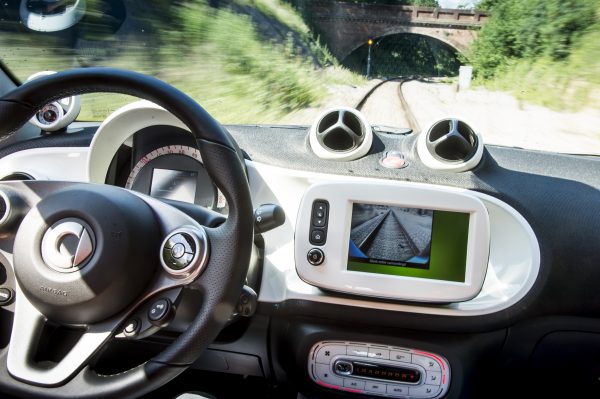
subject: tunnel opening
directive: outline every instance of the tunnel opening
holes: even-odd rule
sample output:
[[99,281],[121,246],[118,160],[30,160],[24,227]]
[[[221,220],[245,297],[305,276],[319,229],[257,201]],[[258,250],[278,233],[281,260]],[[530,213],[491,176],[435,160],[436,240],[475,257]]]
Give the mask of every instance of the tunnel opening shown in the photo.
[[[440,40],[424,35],[409,33],[399,33],[372,39],[372,45],[365,43],[356,49],[341,61],[343,65],[354,72],[376,78],[388,78],[398,76],[419,75],[425,77],[436,77],[457,76],[461,62],[461,55],[456,49]],[[371,54],[369,63],[369,47],[371,47]]]

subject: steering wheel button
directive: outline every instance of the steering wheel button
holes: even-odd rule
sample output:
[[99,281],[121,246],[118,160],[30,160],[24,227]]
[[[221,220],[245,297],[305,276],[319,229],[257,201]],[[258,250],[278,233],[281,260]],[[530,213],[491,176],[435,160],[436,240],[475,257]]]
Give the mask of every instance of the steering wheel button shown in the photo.
[[185,248],[183,244],[179,243],[176,243],[171,249],[171,254],[174,258],[178,259],[182,257],[185,253]]
[[169,300],[162,298],[152,303],[152,304],[148,311],[148,317],[151,322],[159,323],[165,320],[168,316],[170,312],[171,305]]
[[12,291],[12,290],[8,288],[3,287],[1,288],[0,289],[0,306],[3,306],[9,304],[13,296]]
[[133,336],[137,334],[139,332],[141,324],[139,320],[137,318],[133,318],[128,321],[123,330],[123,333],[127,336]]

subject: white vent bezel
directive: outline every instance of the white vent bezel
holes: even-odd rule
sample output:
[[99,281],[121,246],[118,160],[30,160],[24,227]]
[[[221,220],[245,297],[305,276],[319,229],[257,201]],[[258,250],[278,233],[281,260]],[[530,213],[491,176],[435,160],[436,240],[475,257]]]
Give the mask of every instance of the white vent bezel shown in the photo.
[[[461,172],[471,170],[479,164],[483,155],[484,145],[483,137],[479,130],[470,122],[461,117],[451,116],[437,119],[429,123],[420,133],[417,142],[417,152],[419,157],[424,164],[431,169],[448,171],[453,172]],[[456,119],[468,125],[477,137],[477,148],[475,154],[465,162],[445,162],[433,156],[427,146],[427,141],[431,130],[436,124],[449,119]]]
[[[343,161],[349,161],[357,159],[367,154],[371,147],[373,139],[372,127],[364,115],[356,109],[348,107],[334,107],[336,108],[331,108],[321,113],[312,125],[309,132],[309,140],[312,150],[319,158],[323,159]],[[334,112],[349,112],[356,116],[364,128],[364,138],[361,144],[356,148],[346,151],[333,151],[321,145],[317,138],[317,128],[322,119]]]
[[[76,95],[77,96],[65,97],[69,99],[68,105],[64,103],[63,99],[46,104],[47,105],[52,105],[58,109],[59,113],[57,119],[53,123],[45,124],[38,120],[39,109],[36,113],[30,120],[32,124],[46,132],[54,132],[65,128],[74,121],[75,121],[79,114],[81,109],[81,101],[80,96]],[[57,73],[54,71],[42,71],[34,74],[29,77],[26,82],[45,76],[51,75]]]

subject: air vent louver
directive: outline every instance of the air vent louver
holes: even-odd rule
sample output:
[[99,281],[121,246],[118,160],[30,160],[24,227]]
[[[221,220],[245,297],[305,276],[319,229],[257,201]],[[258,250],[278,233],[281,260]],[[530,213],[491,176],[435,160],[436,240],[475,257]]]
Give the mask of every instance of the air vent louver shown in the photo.
[[457,172],[469,170],[476,166],[481,159],[483,152],[483,142],[479,133],[467,123],[457,118],[446,118],[437,121],[429,125],[429,127],[422,132],[418,140],[417,148],[419,156],[425,165],[433,169],[453,171]]
[[365,155],[370,149],[372,142],[372,130],[370,125],[362,114],[358,111],[350,108],[341,107],[329,110],[320,115],[312,126],[309,133],[309,139],[313,152],[322,159],[330,159],[347,161],[356,159]]

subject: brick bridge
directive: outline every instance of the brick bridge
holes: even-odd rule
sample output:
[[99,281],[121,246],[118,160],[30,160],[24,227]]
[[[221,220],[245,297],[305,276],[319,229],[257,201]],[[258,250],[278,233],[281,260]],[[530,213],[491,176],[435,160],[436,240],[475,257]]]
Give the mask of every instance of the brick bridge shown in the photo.
[[303,2],[303,12],[309,16],[315,30],[329,47],[334,56],[342,60],[359,47],[366,44],[368,40],[390,35],[407,33],[428,36],[442,41],[460,52],[464,53],[477,36],[479,30],[488,18],[488,14],[479,11],[408,6],[383,5],[314,0]]

